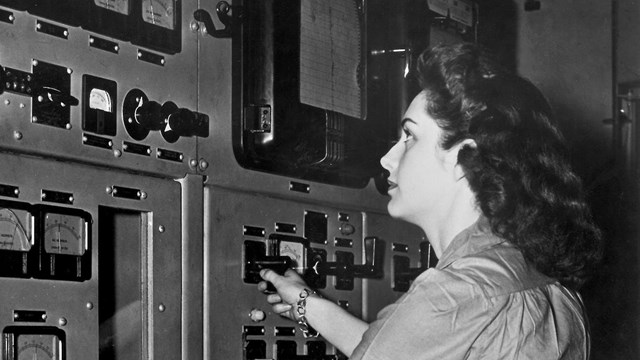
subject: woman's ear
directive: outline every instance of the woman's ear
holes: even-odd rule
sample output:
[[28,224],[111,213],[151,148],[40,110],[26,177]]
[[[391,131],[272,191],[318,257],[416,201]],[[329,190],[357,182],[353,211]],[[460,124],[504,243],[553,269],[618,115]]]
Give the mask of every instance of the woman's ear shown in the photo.
[[446,161],[451,167],[455,180],[460,180],[466,176],[465,172],[463,168],[458,161],[459,157],[459,154],[461,150],[468,147],[474,149],[478,147],[474,139],[465,139],[452,147],[448,152]]

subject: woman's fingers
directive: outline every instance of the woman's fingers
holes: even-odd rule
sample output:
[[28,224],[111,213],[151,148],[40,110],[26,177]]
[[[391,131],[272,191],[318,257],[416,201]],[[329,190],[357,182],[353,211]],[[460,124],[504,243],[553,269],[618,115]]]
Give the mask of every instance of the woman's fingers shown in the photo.
[[289,313],[292,308],[292,305],[287,304],[283,303],[277,303],[272,305],[272,308],[274,312],[280,314],[278,315],[287,316],[288,318]]
[[271,294],[267,296],[267,302],[271,304],[281,303],[282,302],[282,298],[277,294]]

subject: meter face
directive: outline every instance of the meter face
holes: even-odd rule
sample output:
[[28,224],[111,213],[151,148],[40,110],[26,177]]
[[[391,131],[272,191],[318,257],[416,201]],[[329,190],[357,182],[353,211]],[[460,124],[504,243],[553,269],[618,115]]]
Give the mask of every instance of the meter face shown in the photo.
[[279,255],[282,256],[288,256],[293,260],[294,264],[293,269],[297,271],[298,273],[303,274],[306,267],[306,249],[303,243],[291,241],[281,240],[278,245]]
[[81,217],[72,215],[55,213],[50,212],[45,214],[44,225],[44,248],[47,253],[52,254],[63,254],[80,256],[84,254],[88,243],[87,239],[88,227],[88,223]]
[[129,0],[94,0],[95,5],[124,15],[129,15]]
[[0,208],[0,250],[22,251],[27,253],[31,248],[32,244],[33,222],[34,224],[33,216],[29,211],[20,209],[6,208]]
[[40,360],[59,359],[61,358],[61,349],[62,343],[58,336],[51,334],[17,334],[17,341],[17,353],[10,359],[25,360],[31,360],[36,359]]
[[175,4],[176,0],[142,0],[142,17],[145,22],[169,29],[173,31],[175,24]]

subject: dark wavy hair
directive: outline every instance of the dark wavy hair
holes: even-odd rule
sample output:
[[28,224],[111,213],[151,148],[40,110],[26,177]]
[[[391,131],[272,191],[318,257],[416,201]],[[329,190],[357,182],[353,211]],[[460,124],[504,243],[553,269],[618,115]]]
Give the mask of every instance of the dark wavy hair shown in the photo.
[[582,183],[569,164],[566,142],[552,116],[550,106],[540,91],[530,82],[500,67],[487,51],[474,44],[459,44],[452,46],[438,46],[428,49],[419,57],[417,69],[421,87],[427,98],[427,112],[443,131],[441,147],[448,149],[466,139],[474,139],[476,146],[466,145],[460,150],[458,158],[482,212],[489,219],[493,232],[509,241],[521,250],[525,258],[541,272],[558,280],[566,286],[578,290],[601,258],[601,233],[593,221],[584,194]]

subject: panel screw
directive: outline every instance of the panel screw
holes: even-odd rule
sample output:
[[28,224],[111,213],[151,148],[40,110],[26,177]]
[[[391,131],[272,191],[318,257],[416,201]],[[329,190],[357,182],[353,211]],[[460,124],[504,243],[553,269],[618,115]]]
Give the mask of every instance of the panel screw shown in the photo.
[[122,153],[119,149],[114,149],[113,151],[114,157],[118,158],[121,157]]
[[158,309],[160,312],[164,312],[166,309],[165,305],[164,304],[160,304],[158,308]]
[[67,325],[67,319],[63,317],[61,317],[58,321],[59,326],[63,326]]
[[14,131],[14,139],[17,140],[21,140],[23,138],[23,134],[19,131]]

